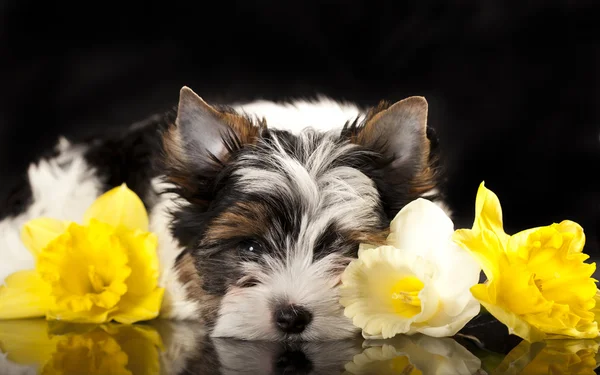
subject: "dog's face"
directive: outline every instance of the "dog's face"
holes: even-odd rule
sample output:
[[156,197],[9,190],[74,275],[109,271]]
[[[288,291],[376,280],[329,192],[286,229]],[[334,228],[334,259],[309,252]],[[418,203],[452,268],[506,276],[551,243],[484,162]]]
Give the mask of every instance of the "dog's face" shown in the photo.
[[435,167],[426,130],[427,103],[421,98],[409,98],[390,107],[384,105],[370,112],[363,123],[348,125],[336,132],[319,133],[308,129],[298,135],[269,129],[264,122],[255,123],[248,118],[230,111],[211,107],[190,90],[184,87],[181,93],[177,119],[164,135],[166,175],[187,203],[174,214],[173,233],[186,250],[179,259],[182,270],[193,261],[193,276],[187,269],[184,278],[195,277],[198,283],[190,283],[190,298],[199,297],[207,307],[203,317],[210,325],[213,336],[263,340],[329,340],[351,337],[358,331],[344,315],[338,294],[341,274],[351,259],[355,258],[360,242],[379,244],[385,241],[389,221],[405,204],[435,188]]

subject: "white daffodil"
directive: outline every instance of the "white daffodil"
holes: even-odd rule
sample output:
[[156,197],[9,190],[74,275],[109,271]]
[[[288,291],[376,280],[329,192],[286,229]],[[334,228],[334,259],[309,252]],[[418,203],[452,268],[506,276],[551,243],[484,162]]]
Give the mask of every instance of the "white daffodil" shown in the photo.
[[405,206],[390,224],[390,233],[385,246],[376,247],[366,244],[361,246],[357,259],[351,262],[342,275],[341,297],[340,302],[345,308],[345,315],[353,320],[354,324],[363,330],[363,336],[367,338],[390,338],[396,335],[421,333],[436,337],[453,336],[480,312],[480,303],[471,295],[470,288],[478,283],[481,269],[477,262],[468,253],[453,242],[451,238],[454,231],[454,223],[439,206],[427,200],[420,198]]

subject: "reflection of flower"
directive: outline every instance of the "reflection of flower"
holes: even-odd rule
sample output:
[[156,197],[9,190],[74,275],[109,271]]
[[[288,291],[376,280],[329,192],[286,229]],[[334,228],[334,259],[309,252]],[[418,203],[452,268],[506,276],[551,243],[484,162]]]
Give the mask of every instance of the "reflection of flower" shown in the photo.
[[595,374],[596,362],[596,355],[598,352],[598,343],[594,340],[572,340],[550,340],[543,342],[530,343],[526,341],[523,341],[513,349],[493,372],[496,375],[520,374],[527,375],[538,375],[555,374],[572,375]]
[[[162,341],[157,332],[150,326],[108,324],[104,325],[78,325],[48,322],[41,320],[17,320],[0,323],[0,356],[5,355],[7,360],[6,367],[10,363],[11,368],[18,366],[26,366],[44,375],[57,374],[139,374],[147,375],[160,373],[159,352],[162,348]],[[0,374],[6,369],[0,366]]]
[[128,357],[121,349],[118,343],[104,331],[98,330],[84,335],[71,335],[66,337],[57,343],[56,350],[51,359],[43,368],[42,375],[74,374],[104,374],[129,375],[133,374],[126,367],[128,361]]
[[22,239],[36,258],[36,270],[16,272],[5,279],[6,286],[0,287],[0,318],[9,319],[45,316],[49,319],[76,322],[99,323],[115,320],[122,323],[133,323],[137,321],[153,319],[158,316],[164,290],[157,287],[159,271],[156,236],[148,231],[148,219],[143,202],[123,184],[99,197],[85,214],[85,225],[44,218],[31,220],[23,228]]
[[454,229],[453,223],[440,207],[425,199],[417,199],[404,207],[392,222],[386,246],[375,247],[361,246],[358,258],[349,264],[342,276],[341,303],[345,308],[345,315],[353,319],[354,324],[362,329],[365,336],[389,338],[399,334],[413,334],[418,332],[437,337],[454,335],[479,312],[480,306],[468,290],[478,282],[481,269],[469,254],[450,240]]
[[487,283],[474,286],[471,291],[487,310],[508,327],[511,332],[529,341],[538,341],[547,338],[575,337],[580,338],[595,338],[599,333],[593,310],[597,289],[595,280],[591,278],[596,265],[583,263],[589,257],[582,253],[585,240],[583,229],[576,223],[568,221],[523,231],[511,236],[507,235],[503,229],[501,206],[497,196],[481,183],[477,194],[475,220],[472,229],[457,230],[454,236],[455,241],[471,252],[481,265],[488,279]]
[[473,374],[482,367],[480,360],[451,338],[435,338],[422,335],[398,336],[389,340],[375,340],[365,342],[366,349],[362,353],[355,356],[353,360],[345,366],[347,374],[363,375],[409,374],[413,375],[422,374],[432,375]]

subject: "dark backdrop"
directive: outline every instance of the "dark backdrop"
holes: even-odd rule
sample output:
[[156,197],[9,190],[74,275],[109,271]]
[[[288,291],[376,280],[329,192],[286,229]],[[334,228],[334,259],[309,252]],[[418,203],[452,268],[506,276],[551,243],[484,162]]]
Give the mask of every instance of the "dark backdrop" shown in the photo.
[[600,196],[597,180],[600,163],[600,36],[597,24],[600,17],[600,3],[574,1],[500,2],[491,0],[387,2],[372,1],[284,2],[269,0],[231,2],[139,3],[82,2],[60,5],[22,0],[3,3],[0,9],[0,194],[4,194],[15,177],[24,171],[28,162],[44,149],[52,146],[59,134],[77,137],[108,128],[117,129],[175,105],[181,85],[188,85],[209,101],[222,102],[260,98],[277,99],[321,93],[367,105],[382,99],[397,100],[410,95],[425,95],[430,104],[430,125],[438,130],[448,168],[448,192],[458,227],[471,225],[476,189],[482,180],[501,197],[508,232],[569,218],[583,225],[588,237],[587,251],[598,255]]

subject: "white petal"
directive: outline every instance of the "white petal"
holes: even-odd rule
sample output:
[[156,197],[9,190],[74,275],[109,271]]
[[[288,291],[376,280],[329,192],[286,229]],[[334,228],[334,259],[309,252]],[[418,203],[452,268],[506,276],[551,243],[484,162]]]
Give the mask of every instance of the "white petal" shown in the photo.
[[431,337],[448,337],[453,336],[457,333],[472,319],[480,312],[480,304],[476,299],[471,299],[463,311],[456,316],[451,316],[445,315],[442,310],[439,314],[444,316],[438,316],[440,322],[445,321],[445,324],[441,325],[437,325],[432,321],[428,321],[421,327],[415,327],[417,331]]
[[393,246],[399,249],[413,249],[419,252],[422,256],[429,257],[429,252],[441,248],[446,247],[443,244],[450,240],[454,230],[454,225],[452,221],[440,207],[432,202],[422,198],[418,198],[405,206],[392,221],[390,225],[390,234],[388,237],[388,243]]
[[438,294],[440,297],[445,313],[451,316],[455,316],[465,309],[468,303],[474,299],[469,289],[478,283],[481,271],[481,267],[469,253],[455,244],[450,242],[442,251],[436,252],[436,256],[431,259],[437,265],[437,272],[433,281]]
[[434,316],[438,310],[439,304],[440,303],[439,296],[431,280],[425,277],[423,278],[419,277],[424,284],[423,289],[419,293],[419,298],[421,302],[421,312],[411,319],[415,322],[426,322]]

